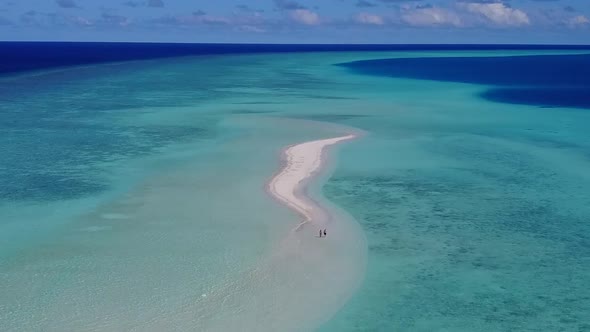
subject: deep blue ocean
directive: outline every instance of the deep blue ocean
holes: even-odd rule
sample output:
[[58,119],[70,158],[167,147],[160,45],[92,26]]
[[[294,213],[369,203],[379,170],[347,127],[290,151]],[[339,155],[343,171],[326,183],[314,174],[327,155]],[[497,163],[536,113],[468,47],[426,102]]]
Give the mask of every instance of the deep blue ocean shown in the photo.
[[579,55],[543,55],[492,57],[444,57],[367,60],[348,63],[341,65],[356,72],[373,75],[417,79],[468,83],[486,85],[487,89],[481,93],[481,97],[494,101],[518,104],[526,104],[547,107],[571,107],[590,108],[590,55],[586,54]]
[[119,43],[89,42],[85,43],[61,42],[0,42],[0,73],[4,73],[56,67],[108,62],[199,55],[263,53],[329,52],[356,51],[421,51],[512,50],[590,50],[590,46],[568,45],[422,45],[397,45],[375,44],[357,45],[287,44],[193,44],[171,43]]

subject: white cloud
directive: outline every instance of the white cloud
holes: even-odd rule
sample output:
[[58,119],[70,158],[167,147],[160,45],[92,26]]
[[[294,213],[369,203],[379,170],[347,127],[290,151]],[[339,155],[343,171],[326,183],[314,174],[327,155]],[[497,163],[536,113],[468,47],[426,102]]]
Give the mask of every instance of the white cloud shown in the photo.
[[213,16],[202,13],[197,12],[192,15],[184,16],[174,16],[166,15],[152,21],[157,24],[175,26],[173,25],[182,26],[208,25],[230,25],[234,22],[230,18],[217,16]]
[[381,16],[373,14],[365,13],[359,13],[354,17],[354,21],[358,23],[372,25],[382,25],[385,23],[383,18]]
[[590,21],[586,16],[580,15],[572,17],[571,18],[567,20],[567,24],[572,27],[576,27],[585,26],[590,24]]
[[307,25],[316,25],[320,24],[320,18],[318,14],[314,12],[307,9],[296,9],[290,11],[290,17],[295,21],[302,24]]
[[199,17],[196,19],[202,23],[209,24],[232,24],[231,20],[225,17],[220,17],[207,15],[204,15]]
[[434,7],[427,8],[419,8],[409,9],[404,12],[401,17],[404,22],[414,26],[438,26],[445,25],[458,27],[463,26],[463,24],[459,16],[453,12],[442,8]]
[[[103,9],[100,19],[95,22],[98,25],[105,25],[125,27],[132,24],[132,20],[126,16],[118,15],[116,11],[107,9]],[[78,19],[78,24],[83,25],[88,25],[84,23],[83,17]]]
[[527,14],[521,10],[512,8],[502,3],[497,2],[495,3],[467,3],[463,4],[466,10],[474,14],[479,15],[494,24],[501,26],[517,26],[528,25],[530,24],[530,20]]
[[266,31],[266,30],[260,27],[248,25],[243,25],[238,28],[242,31],[250,32],[261,33],[267,32]]

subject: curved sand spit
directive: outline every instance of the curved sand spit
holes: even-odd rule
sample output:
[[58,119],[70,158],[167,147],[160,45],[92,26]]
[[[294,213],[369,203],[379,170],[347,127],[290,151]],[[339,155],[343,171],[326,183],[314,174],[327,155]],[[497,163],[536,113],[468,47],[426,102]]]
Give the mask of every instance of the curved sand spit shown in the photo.
[[306,142],[289,147],[284,151],[286,158],[286,163],[282,170],[270,181],[268,187],[271,194],[286,205],[302,215],[305,219],[299,227],[308,222],[314,222],[320,224],[326,222],[319,217],[323,210],[312,202],[302,194],[303,188],[303,183],[319,171],[322,164],[322,159],[325,148],[340,142],[356,138],[353,134],[339,137]]

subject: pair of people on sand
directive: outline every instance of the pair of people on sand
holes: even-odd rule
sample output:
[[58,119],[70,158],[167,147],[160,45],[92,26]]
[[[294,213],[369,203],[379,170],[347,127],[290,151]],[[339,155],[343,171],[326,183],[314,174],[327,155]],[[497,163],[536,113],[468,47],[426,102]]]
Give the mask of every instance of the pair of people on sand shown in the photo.
[[319,232],[319,236],[320,238],[328,236],[327,235],[327,229],[320,229]]

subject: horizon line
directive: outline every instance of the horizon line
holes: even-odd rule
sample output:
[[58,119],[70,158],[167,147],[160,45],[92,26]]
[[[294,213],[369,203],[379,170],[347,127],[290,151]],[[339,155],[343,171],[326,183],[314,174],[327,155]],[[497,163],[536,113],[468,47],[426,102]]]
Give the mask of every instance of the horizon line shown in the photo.
[[46,43],[44,44],[55,43],[82,44],[157,44],[180,45],[249,45],[306,46],[530,46],[553,47],[590,47],[590,44],[562,44],[556,43],[552,44],[526,43],[274,43],[252,42],[232,42],[228,43],[224,42],[189,42],[167,41],[82,41],[68,40],[64,41],[56,40],[0,40],[0,43]]

